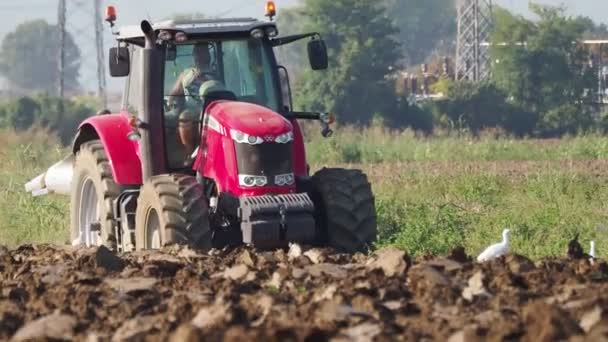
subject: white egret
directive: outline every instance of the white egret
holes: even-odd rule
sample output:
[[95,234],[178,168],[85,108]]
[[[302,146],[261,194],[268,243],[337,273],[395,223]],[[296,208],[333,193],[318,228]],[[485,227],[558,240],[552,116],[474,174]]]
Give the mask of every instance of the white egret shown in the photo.
[[502,242],[492,245],[485,249],[477,258],[477,262],[484,262],[504,255],[508,252],[509,248],[508,241],[508,236],[510,231],[509,229],[505,229],[502,234],[503,239]]

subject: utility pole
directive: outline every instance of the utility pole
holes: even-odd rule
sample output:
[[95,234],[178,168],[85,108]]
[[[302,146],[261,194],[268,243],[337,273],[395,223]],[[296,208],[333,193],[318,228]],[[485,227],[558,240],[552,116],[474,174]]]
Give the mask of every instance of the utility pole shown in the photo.
[[58,0],[58,21],[60,48],[58,59],[58,70],[59,76],[58,95],[64,99],[66,89],[65,80],[67,67],[66,62],[68,32],[80,51],[80,72],[82,87],[90,87],[94,85],[101,106],[106,109],[107,103],[105,62],[104,53],[103,24],[102,12],[103,0]]
[[487,79],[490,75],[490,58],[489,54],[488,43],[493,25],[492,0],[457,0],[458,16],[458,29],[457,46],[456,67],[455,74],[457,80],[467,80],[477,82]]
[[59,0],[58,9],[58,24],[59,44],[60,46],[58,54],[58,94],[57,94],[60,99],[64,99],[65,89],[64,75],[65,65],[65,53],[66,19],[66,5],[65,0]]
[[97,62],[98,93],[101,102],[102,108],[107,109],[106,74],[105,63],[103,30],[102,11],[102,0],[95,0],[94,3],[95,11],[94,18],[96,42]]

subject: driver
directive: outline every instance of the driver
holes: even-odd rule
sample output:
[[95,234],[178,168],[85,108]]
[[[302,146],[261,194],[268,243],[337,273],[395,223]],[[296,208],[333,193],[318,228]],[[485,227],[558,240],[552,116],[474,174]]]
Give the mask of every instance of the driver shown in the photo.
[[209,49],[209,44],[205,42],[195,44],[192,54],[193,55],[194,67],[186,69],[180,74],[173,88],[170,93],[170,104],[178,114],[178,125],[179,141],[184,147],[185,159],[187,163],[198,144],[197,123],[199,119],[199,114],[202,109],[202,102],[199,93],[202,84],[207,81],[214,79],[211,73],[211,57]]

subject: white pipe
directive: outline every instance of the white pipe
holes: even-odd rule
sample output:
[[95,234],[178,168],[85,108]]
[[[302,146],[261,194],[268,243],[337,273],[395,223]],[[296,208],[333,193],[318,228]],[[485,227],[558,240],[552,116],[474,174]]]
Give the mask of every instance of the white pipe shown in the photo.
[[26,192],[30,192],[33,193],[41,190],[45,188],[44,182],[44,178],[45,174],[41,174],[36,177],[27,183],[25,184],[25,188]]
[[40,196],[49,193],[54,193],[66,195],[69,195],[71,191],[71,185],[73,173],[74,155],[70,155],[52,166],[44,173],[36,177],[29,182],[25,184],[25,190],[35,196]]

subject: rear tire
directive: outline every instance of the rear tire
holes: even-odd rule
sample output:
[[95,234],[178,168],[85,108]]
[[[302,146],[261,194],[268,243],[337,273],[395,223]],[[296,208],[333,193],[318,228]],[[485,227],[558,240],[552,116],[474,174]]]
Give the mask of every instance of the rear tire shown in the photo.
[[[71,189],[70,214],[71,218],[71,240],[87,247],[104,245],[111,249],[116,249],[116,241],[113,220],[113,200],[122,192],[122,187],[114,182],[112,171],[103,145],[99,140],[93,140],[82,144],[79,150],[76,154]],[[91,223],[99,223],[99,232],[91,231]]]
[[208,204],[204,192],[203,186],[193,176],[175,174],[154,176],[143,185],[139,196],[136,214],[136,246],[138,250],[147,249],[157,249],[170,244],[183,244],[206,251],[212,248],[212,232],[210,228],[208,214]]
[[377,235],[375,204],[371,186],[365,174],[359,170],[335,169],[323,168],[312,177],[310,195],[315,205],[315,217],[317,229],[317,242],[322,245],[329,246],[348,253],[365,252],[372,247]]

